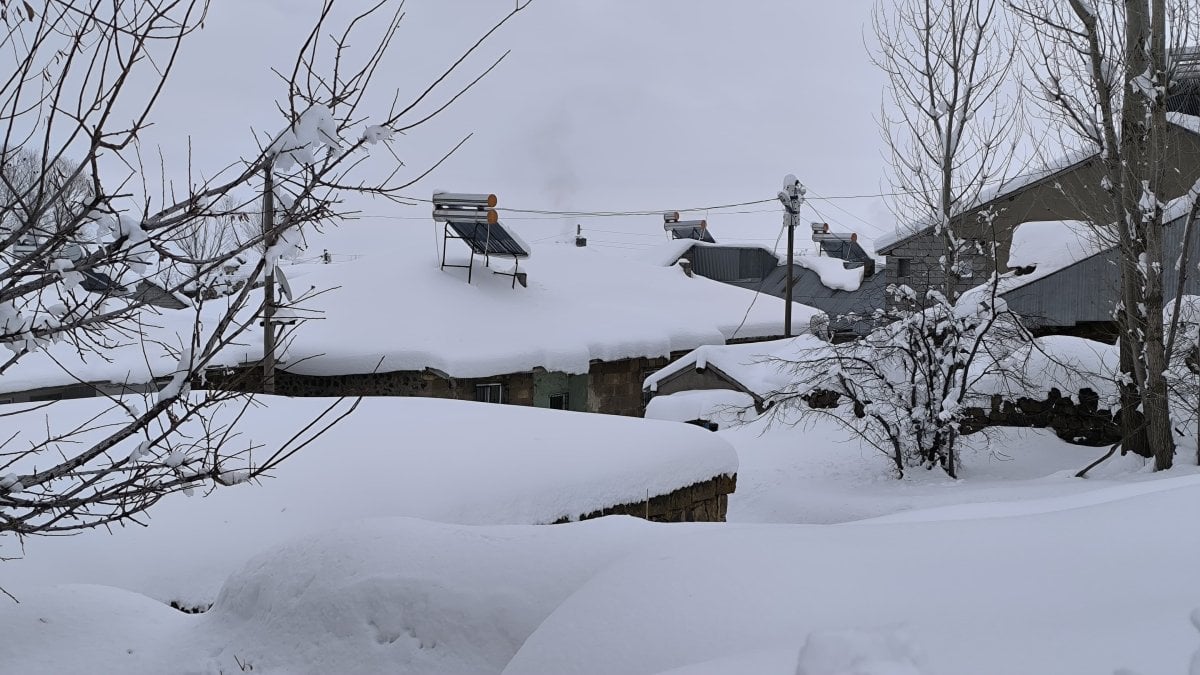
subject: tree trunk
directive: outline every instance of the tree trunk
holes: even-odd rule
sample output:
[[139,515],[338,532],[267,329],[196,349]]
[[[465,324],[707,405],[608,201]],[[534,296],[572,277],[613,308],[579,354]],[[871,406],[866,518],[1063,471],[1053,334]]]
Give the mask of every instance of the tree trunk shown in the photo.
[[[1145,245],[1144,285],[1145,359],[1146,380],[1143,389],[1143,408],[1145,412],[1148,442],[1155,458],[1155,470],[1171,469],[1175,449],[1171,426],[1167,383],[1165,373],[1167,366],[1164,332],[1164,296],[1162,274],[1163,243],[1161,206],[1155,205],[1152,217],[1142,220]],[[1143,180],[1148,181],[1148,190],[1157,196],[1157,188],[1162,184],[1167,150],[1167,127],[1165,89],[1168,81],[1166,43],[1165,0],[1152,0],[1150,60],[1156,86],[1152,97],[1145,97],[1151,112],[1148,161]]]

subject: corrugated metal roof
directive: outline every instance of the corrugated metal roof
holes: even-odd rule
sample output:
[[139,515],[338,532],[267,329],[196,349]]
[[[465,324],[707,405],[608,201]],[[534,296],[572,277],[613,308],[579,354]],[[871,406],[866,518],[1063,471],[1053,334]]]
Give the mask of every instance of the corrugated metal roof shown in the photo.
[[[1011,310],[1040,326],[1072,326],[1080,323],[1111,321],[1120,293],[1119,253],[1116,247],[1111,247],[1053,273],[1001,293]],[[1169,300],[1174,297],[1179,273],[1174,264],[1182,252],[1183,236],[1186,226],[1186,216],[1173,220],[1164,226],[1163,277],[1164,297]],[[1186,294],[1200,294],[1200,277],[1193,272],[1188,278],[1185,288]],[[1200,260],[1200,237],[1195,237],[1191,243],[1191,255],[1192,267]]]

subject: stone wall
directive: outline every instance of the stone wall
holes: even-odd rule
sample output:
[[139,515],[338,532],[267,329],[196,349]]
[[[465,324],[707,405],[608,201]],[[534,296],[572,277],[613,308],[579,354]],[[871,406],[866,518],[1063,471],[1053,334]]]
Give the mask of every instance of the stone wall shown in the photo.
[[[276,394],[297,397],[379,396],[413,396],[468,400],[476,400],[476,385],[498,383],[503,385],[505,402],[520,405],[533,405],[533,373],[518,373],[471,379],[443,378],[428,372],[405,371],[327,376],[300,375],[282,371],[276,371]],[[193,384],[197,388],[210,388],[251,392],[262,392],[261,371],[257,368],[242,368],[219,373],[207,373],[205,384]]]
[[967,408],[963,426],[964,434],[976,433],[990,426],[1045,428],[1053,430],[1060,439],[1075,444],[1093,446],[1102,446],[1114,444],[1121,438],[1121,412],[1113,413],[1098,407],[1099,397],[1091,389],[1083,388],[1075,399],[1063,396],[1058,389],[1051,389],[1046,399],[1041,401],[1023,396],[1013,401],[1004,400],[999,396],[993,396],[989,408]]
[[[736,475],[722,475],[709,480],[676,490],[666,495],[655,496],[645,501],[614,506],[580,516],[573,520],[584,520],[613,515],[629,515],[656,522],[725,522],[729,495],[736,489]],[[565,518],[556,522],[563,523],[572,520]]]
[[[328,376],[299,375],[280,370],[276,374],[276,393],[285,396],[309,397],[368,396],[415,396],[467,400],[476,400],[476,385],[498,383],[504,385],[504,403],[531,406],[535,404],[535,383],[538,378],[533,372],[514,373],[478,378],[463,379],[442,377],[430,372],[406,371]],[[608,362],[597,361],[592,363],[586,382],[586,407],[572,403],[573,409],[591,412],[641,417],[645,412],[645,400],[642,387],[644,379],[651,373],[687,352],[673,352],[670,357],[625,359]],[[209,388],[249,392],[262,392],[261,370],[253,366],[220,372],[207,372],[204,383],[192,383],[195,389]],[[585,389],[581,387],[571,387],[572,392]]]
[[[1082,388],[1075,399],[1064,397],[1057,388],[1052,388],[1044,401],[1022,396],[1013,401],[1003,399],[1000,395],[991,396],[990,407],[965,407],[961,428],[963,435],[970,435],[994,426],[1001,426],[1051,429],[1063,440],[1077,445],[1098,446],[1110,445],[1121,439],[1121,414],[1099,408],[1099,397],[1092,389]],[[809,408],[832,408],[838,406],[841,398],[838,394],[824,390],[817,390],[803,397]]]
[[649,358],[635,358],[609,362],[597,361],[592,363],[589,372],[588,399],[588,411],[639,417],[645,413],[645,395],[643,391],[643,383],[646,377],[689,352],[687,351],[672,352],[669,357]]

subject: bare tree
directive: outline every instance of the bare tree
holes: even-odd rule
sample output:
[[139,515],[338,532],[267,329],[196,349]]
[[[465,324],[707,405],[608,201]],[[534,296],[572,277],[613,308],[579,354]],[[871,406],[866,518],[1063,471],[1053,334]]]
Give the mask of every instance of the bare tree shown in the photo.
[[[998,277],[994,272],[989,280],[975,279],[974,258],[996,255],[993,211],[969,220],[959,216],[978,205],[985,188],[1003,178],[1011,162],[1019,131],[1013,102],[1004,100],[1014,47],[999,0],[904,0],[875,5],[874,30],[879,46],[873,58],[889,79],[880,125],[892,156],[891,182],[899,198],[893,209],[900,220],[931,227],[941,246],[938,275],[923,288],[889,287],[900,308],[894,323],[853,344],[831,347],[818,358],[829,363],[829,372],[816,379],[822,387],[847,399],[855,406],[853,428],[892,457],[899,476],[910,466],[940,467],[953,477],[957,471],[957,447],[964,402],[970,394],[977,360],[993,356],[988,336],[1005,314],[996,294]],[[793,404],[808,394],[802,388],[782,397]],[[985,281],[982,291],[962,296],[965,282],[973,286]],[[801,372],[816,363],[811,356],[798,360]]]
[[1173,72],[1168,45],[1184,46],[1191,30],[1191,3],[1181,0],[1124,0],[1051,2],[1047,0],[1013,0],[1013,6],[1035,31],[1037,52],[1029,56],[1038,82],[1038,93],[1048,110],[1097,152],[1105,172],[1100,186],[1109,203],[1093,227],[1111,238],[1120,251],[1121,293],[1115,316],[1121,336],[1122,448],[1154,459],[1156,470],[1171,468],[1174,452],[1167,379],[1168,355],[1164,325],[1163,246],[1163,186],[1169,170],[1167,100]]
[[[403,1],[386,0],[355,8],[346,22],[335,21],[335,0],[325,0],[288,69],[281,70],[280,132],[257,142],[220,172],[188,172],[216,176],[152,197],[150,172],[139,160],[137,144],[174,69],[177,54],[202,23],[209,5],[203,0],[48,0],[39,4],[0,0],[0,43],[9,67],[0,70],[0,166],[19,161],[31,168],[20,182],[1,171],[0,340],[12,354],[0,364],[0,376],[54,342],[66,342],[77,358],[102,360],[113,343],[142,344],[147,359],[168,357],[174,366],[165,384],[139,405],[117,397],[109,399],[122,418],[98,428],[89,420],[33,443],[0,445],[0,535],[57,534],[132,519],[172,491],[247,481],[273,468],[348,411],[345,403],[306,425],[288,445],[258,450],[237,443],[229,427],[206,426],[216,408],[252,404],[248,398],[229,392],[189,393],[219,355],[257,325],[264,300],[252,287],[267,276],[275,259],[307,229],[333,225],[346,216],[342,204],[349,195],[364,195],[406,204],[402,192],[445,160],[430,161],[423,172],[400,176],[402,164],[387,146],[392,135],[417,128],[441,112],[505,57],[501,57],[465,85],[446,91],[450,78],[497,30],[529,5],[527,0],[512,8],[421,91],[370,96],[403,23]],[[81,291],[78,280],[90,274],[145,275],[167,266],[186,271],[169,283],[172,293],[194,284],[238,255],[248,255],[252,270],[242,291],[219,303],[197,302],[187,332],[153,332],[148,328],[156,319],[142,300],[122,296],[112,288]],[[217,246],[179,246],[207,222],[259,209],[264,181],[276,186],[265,193],[280,206],[258,237]],[[4,415],[46,414],[34,406],[5,411]],[[264,253],[252,253],[262,241],[269,244]]]

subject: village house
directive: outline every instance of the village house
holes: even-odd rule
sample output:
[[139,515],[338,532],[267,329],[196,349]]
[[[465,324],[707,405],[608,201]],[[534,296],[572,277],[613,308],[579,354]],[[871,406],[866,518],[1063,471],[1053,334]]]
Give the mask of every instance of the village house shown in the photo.
[[[813,223],[812,230],[815,253],[803,251],[794,256],[792,291],[793,301],[822,311],[817,321],[828,321],[828,325],[804,328],[828,333],[835,342],[866,334],[876,323],[875,313],[884,308],[886,280],[882,264],[861,247],[856,235],[847,233],[831,233],[827,223]],[[703,277],[781,299],[787,297],[787,257],[780,256],[770,247],[757,244],[723,243],[715,241],[710,234],[706,240],[680,238],[654,251],[651,259],[662,265],[683,264],[690,272]]]
[[[1077,221],[1023,222],[1014,232],[1011,264],[1014,269],[1000,277],[996,292],[1035,335],[1073,335],[1111,343],[1116,341],[1118,333],[1114,315],[1120,295],[1121,281],[1118,250],[1113,233],[1098,234],[1091,224]],[[1189,273],[1184,278],[1183,295],[1200,295],[1200,273],[1196,270],[1200,259],[1200,234],[1194,225],[1186,257],[1181,259],[1192,201],[1185,197],[1172,201],[1164,210],[1163,241],[1163,296],[1169,305],[1179,291],[1180,271],[1175,261],[1187,260]]]
[[[1084,221],[1107,224],[1114,220],[1107,195],[1102,190],[1103,168],[1095,152],[1076,152],[1051,163],[1043,170],[1025,174],[1006,182],[954,217],[953,224],[956,234],[966,240],[963,267],[955,272],[955,287],[960,293],[978,285],[995,271],[1007,272],[1013,231],[1019,224],[1034,221]],[[944,253],[943,242],[930,224],[904,226],[875,242],[877,254],[887,256],[886,283],[905,284],[922,295],[927,288],[943,288],[947,275],[940,260]],[[1159,198],[1165,202],[1186,194],[1200,176],[1200,128],[1195,117],[1172,111],[1168,116],[1171,123],[1168,138],[1170,169],[1163,174],[1163,183],[1158,187]],[[987,252],[994,241],[996,248],[995,259]],[[989,212],[994,216],[990,221],[980,217]],[[889,297],[889,307],[895,300]]]
[[[294,312],[308,319],[285,339],[275,378],[275,392],[287,396],[423,396],[636,416],[644,412],[642,384],[648,375],[698,346],[773,339],[783,335],[783,302],[771,296],[756,299],[753,292],[686,273],[680,266],[663,267],[625,259],[571,243],[544,243],[521,260],[519,278],[512,260],[471,258],[464,246],[448,251],[444,266],[421,246],[377,251],[351,263],[285,266],[296,299]],[[261,371],[256,364],[210,372],[207,386],[260,391]],[[795,303],[792,323],[805,332],[818,310]]]
[[[627,260],[585,247],[547,242],[520,263],[522,286],[511,276],[513,260],[471,260],[465,247],[450,249],[446,265],[406,237],[348,262],[280,265],[296,300],[282,311],[307,320],[280,329],[274,392],[289,396],[422,396],[638,416],[645,410],[642,383],[648,375],[698,346],[778,338],[783,335],[783,302],[770,296],[755,299],[754,292],[685,273],[683,269]],[[68,345],[47,345],[47,352],[28,355],[0,381],[0,395],[14,402],[153,391],[176,370],[178,351],[163,347],[189,344],[194,311],[163,311],[146,328],[147,340],[126,336],[99,355],[78,354]],[[193,389],[218,388],[254,392],[263,391],[261,316],[244,336],[224,351]],[[797,303],[793,309],[794,325],[805,331],[818,311]]]

